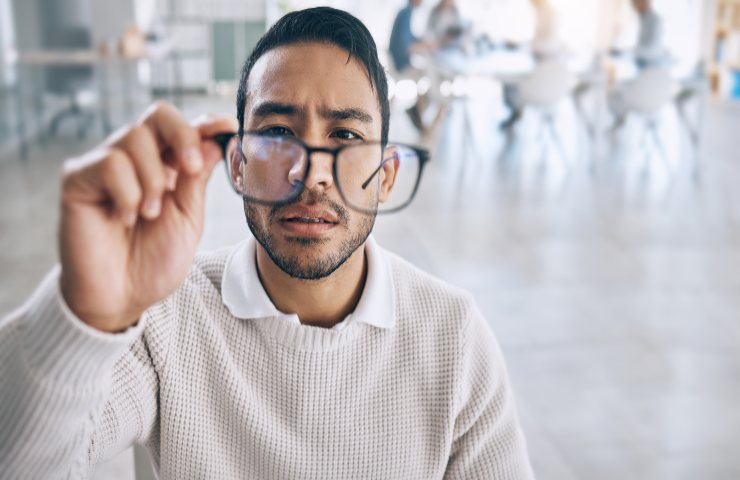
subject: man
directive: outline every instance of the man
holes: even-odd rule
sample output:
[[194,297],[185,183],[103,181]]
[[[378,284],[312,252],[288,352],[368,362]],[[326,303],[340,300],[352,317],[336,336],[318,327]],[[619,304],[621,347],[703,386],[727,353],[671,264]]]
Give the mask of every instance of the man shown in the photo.
[[[205,118],[189,126],[171,106],[159,105],[149,111],[140,123],[115,133],[102,147],[65,166],[59,239],[61,266],[50,274],[27,304],[0,323],[0,471],[9,478],[84,478],[95,463],[136,442],[146,445],[161,478],[349,479],[528,478],[532,476],[505,369],[496,342],[469,296],[421,272],[380,248],[370,236],[376,209],[393,195],[401,157],[392,148],[369,176],[362,168],[375,139],[387,144],[389,112],[385,79],[370,32],[353,16],[327,7],[288,13],[264,35],[244,65],[237,103],[238,126],[228,119]],[[222,155],[215,139],[237,127],[239,144],[228,159],[233,186],[243,195],[246,220],[255,238],[227,250],[194,256],[203,221],[204,190],[210,171]],[[356,167],[364,180],[360,189],[353,182]]]

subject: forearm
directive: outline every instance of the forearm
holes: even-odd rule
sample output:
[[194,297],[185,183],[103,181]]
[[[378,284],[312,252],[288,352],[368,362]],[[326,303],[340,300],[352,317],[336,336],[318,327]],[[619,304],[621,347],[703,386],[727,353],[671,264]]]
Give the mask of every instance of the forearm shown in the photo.
[[3,474],[11,478],[57,478],[83,471],[88,467],[87,453],[96,423],[95,419],[102,411],[109,394],[114,363],[140,333],[142,326],[135,327],[120,335],[103,334],[77,320],[67,309],[59,294],[57,270],[48,276],[26,304],[0,322],[0,452],[0,462]]

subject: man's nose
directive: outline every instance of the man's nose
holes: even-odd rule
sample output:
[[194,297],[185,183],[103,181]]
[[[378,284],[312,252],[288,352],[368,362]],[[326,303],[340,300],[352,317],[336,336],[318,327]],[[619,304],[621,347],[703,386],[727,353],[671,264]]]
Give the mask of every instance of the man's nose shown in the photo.
[[312,190],[328,190],[333,184],[333,155],[325,152],[313,152],[310,161],[310,165],[305,184],[305,188]]

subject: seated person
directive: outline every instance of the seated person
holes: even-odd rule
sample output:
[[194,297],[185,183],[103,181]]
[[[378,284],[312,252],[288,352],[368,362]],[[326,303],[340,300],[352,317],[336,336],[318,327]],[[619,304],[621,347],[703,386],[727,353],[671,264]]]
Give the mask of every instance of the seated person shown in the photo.
[[426,52],[433,49],[433,45],[428,41],[422,38],[418,38],[413,32],[412,27],[412,16],[414,12],[421,4],[423,0],[409,0],[407,6],[400,10],[397,14],[394,21],[389,42],[389,50],[393,66],[398,73],[403,73],[412,67],[411,58],[413,54]]
[[[553,6],[550,0],[531,0],[535,16],[535,28],[530,48],[534,57],[537,61],[544,61],[553,59],[563,55],[565,49],[561,34],[561,24],[559,14],[555,6]],[[500,128],[505,131],[510,138],[512,133],[512,129],[521,118],[523,113],[519,100],[519,88],[516,81],[504,83],[503,95],[505,104],[509,110],[509,116],[499,124]]]
[[[412,65],[412,55],[432,51],[436,48],[436,42],[417,37],[412,31],[412,17],[415,9],[421,5],[422,0],[409,0],[407,5],[397,13],[393,25],[389,45],[389,52],[397,78],[409,78],[417,80],[424,74]],[[425,133],[427,128],[423,121],[423,113],[430,100],[425,95],[418,95],[416,103],[406,111],[414,127],[420,132]]]
[[[670,62],[670,55],[664,45],[663,32],[664,28],[662,19],[655,10],[651,0],[632,0],[632,5],[638,16],[639,25],[637,42],[632,52],[635,66],[640,70],[664,66]],[[623,97],[624,89],[618,86],[609,91],[608,104],[614,118],[610,131],[615,132],[625,125],[627,113]]]
[[560,15],[557,9],[551,2],[551,0],[531,0],[535,15],[535,29],[531,44],[532,53],[538,61],[554,58],[562,55],[565,50],[565,46],[562,37],[562,30]]
[[639,16],[639,31],[637,44],[634,51],[635,59],[637,64],[640,68],[644,68],[655,65],[665,64],[669,59],[669,54],[663,43],[663,20],[656,12],[652,4],[651,0],[633,0],[633,5]]
[[631,50],[617,49],[613,49],[612,53],[617,55],[628,54],[632,56],[636,66],[640,69],[664,65],[670,61],[670,56],[668,51],[664,44],[664,22],[660,15],[656,12],[651,0],[632,0],[632,6],[638,18],[638,33],[635,45]]
[[[3,479],[88,478],[95,464],[136,443],[147,446],[160,479],[412,479],[529,480],[533,476],[506,369],[496,339],[470,295],[423,272],[379,246],[371,235],[376,215],[406,181],[397,181],[407,161],[414,176],[420,173],[424,149],[404,147],[414,155],[404,155],[388,139],[390,111],[386,78],[371,34],[361,22],[346,12],[323,7],[287,13],[264,34],[244,64],[237,96],[236,118],[206,116],[189,123],[171,104],[157,103],[132,125],[120,129],[98,147],[64,164],[58,240],[60,261],[24,306],[0,320],[0,449]],[[215,166],[223,159],[252,235],[233,247],[195,254],[203,228],[207,181]]]
[[441,48],[456,46],[458,47],[465,48],[464,38],[470,29],[470,25],[464,21],[454,0],[441,0],[431,11],[428,19],[427,28],[427,38],[434,42]]

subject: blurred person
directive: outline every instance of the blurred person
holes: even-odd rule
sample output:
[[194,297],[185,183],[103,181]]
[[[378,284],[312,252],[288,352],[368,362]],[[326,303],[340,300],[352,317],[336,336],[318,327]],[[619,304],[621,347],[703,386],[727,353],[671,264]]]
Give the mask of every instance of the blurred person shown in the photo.
[[[564,54],[565,48],[562,39],[561,23],[559,13],[549,0],[530,0],[535,16],[535,25],[534,34],[530,46],[532,54],[537,62],[556,59]],[[509,116],[500,123],[500,128],[506,132],[510,138],[513,128],[522,117],[523,111],[519,101],[519,87],[516,81],[504,83],[503,95],[505,104],[509,110]]]
[[658,15],[653,6],[651,0],[632,0],[633,7],[638,14],[639,22],[638,39],[634,51],[635,61],[639,68],[645,68],[658,65],[665,64],[668,59],[668,53],[664,45],[664,30],[663,19]]
[[[412,55],[433,52],[437,47],[437,41],[418,37],[412,31],[412,16],[423,0],[409,0],[407,5],[397,13],[393,25],[389,45],[389,51],[397,79],[410,79],[417,81],[423,76],[423,72],[412,65]],[[425,133],[427,128],[423,120],[423,114],[430,101],[426,93],[418,96],[415,104],[405,111],[409,116],[414,127],[421,133]]]
[[462,42],[470,27],[464,20],[461,15],[455,0],[440,0],[432,9],[429,16],[427,26],[427,36],[441,48],[456,46],[463,48],[466,47]]
[[[377,211],[401,188],[404,162],[424,158],[423,150],[388,143],[389,109],[386,78],[370,33],[355,17],[326,6],[287,14],[267,31],[244,64],[237,99],[237,119],[205,117],[188,124],[174,107],[161,103],[147,110],[141,121],[116,132],[99,147],[64,164],[59,235],[60,265],[50,273],[25,305],[0,321],[0,457],[6,478],[86,478],[94,465],[136,442],[147,446],[160,478],[320,478],[529,479],[533,477],[507,374],[497,342],[469,294],[441,282],[381,248],[370,235]],[[254,236],[235,246],[209,253],[195,253],[204,223],[205,188],[213,167],[225,155],[232,186],[241,194],[247,224]]]
[[[638,40],[634,52],[636,65],[641,69],[655,67],[668,66],[673,59],[665,41],[665,19],[657,13],[651,0],[633,0],[633,6],[639,16],[639,27]],[[680,120],[686,129],[692,143],[696,147],[699,141],[699,131],[700,125],[697,120],[692,120],[688,107],[690,103],[701,98],[708,87],[708,82],[703,61],[698,61],[690,72],[678,80],[678,90],[675,96],[674,101]],[[624,113],[620,110],[619,99],[612,99],[613,106],[621,116],[617,121],[617,125],[624,122]]]
[[[632,6],[638,16],[638,36],[636,44],[631,53],[634,60],[634,65],[640,70],[665,66],[670,62],[670,56],[664,44],[664,29],[663,20],[655,10],[651,0],[632,0]],[[608,104],[614,118],[610,131],[614,132],[620,129],[626,121],[627,111],[623,97],[624,93],[624,86],[617,86],[611,90],[608,96]],[[614,53],[619,54],[624,53],[616,49]]]
[[538,61],[550,59],[560,56],[564,51],[565,47],[562,39],[562,31],[560,15],[558,11],[550,0],[531,0],[535,15],[535,29],[531,45],[531,49],[533,54]]
[[411,58],[412,54],[429,50],[429,44],[423,39],[418,37],[413,33],[412,26],[412,16],[414,12],[421,4],[423,0],[409,0],[407,5],[398,12],[394,20],[389,45],[389,49],[394,67],[398,72],[402,72],[411,67]]
[[632,7],[637,16],[638,24],[637,38],[634,47],[630,49],[613,48],[612,53],[616,55],[630,55],[638,69],[643,69],[666,64],[669,60],[669,54],[664,42],[664,20],[656,11],[651,0],[631,0]]

